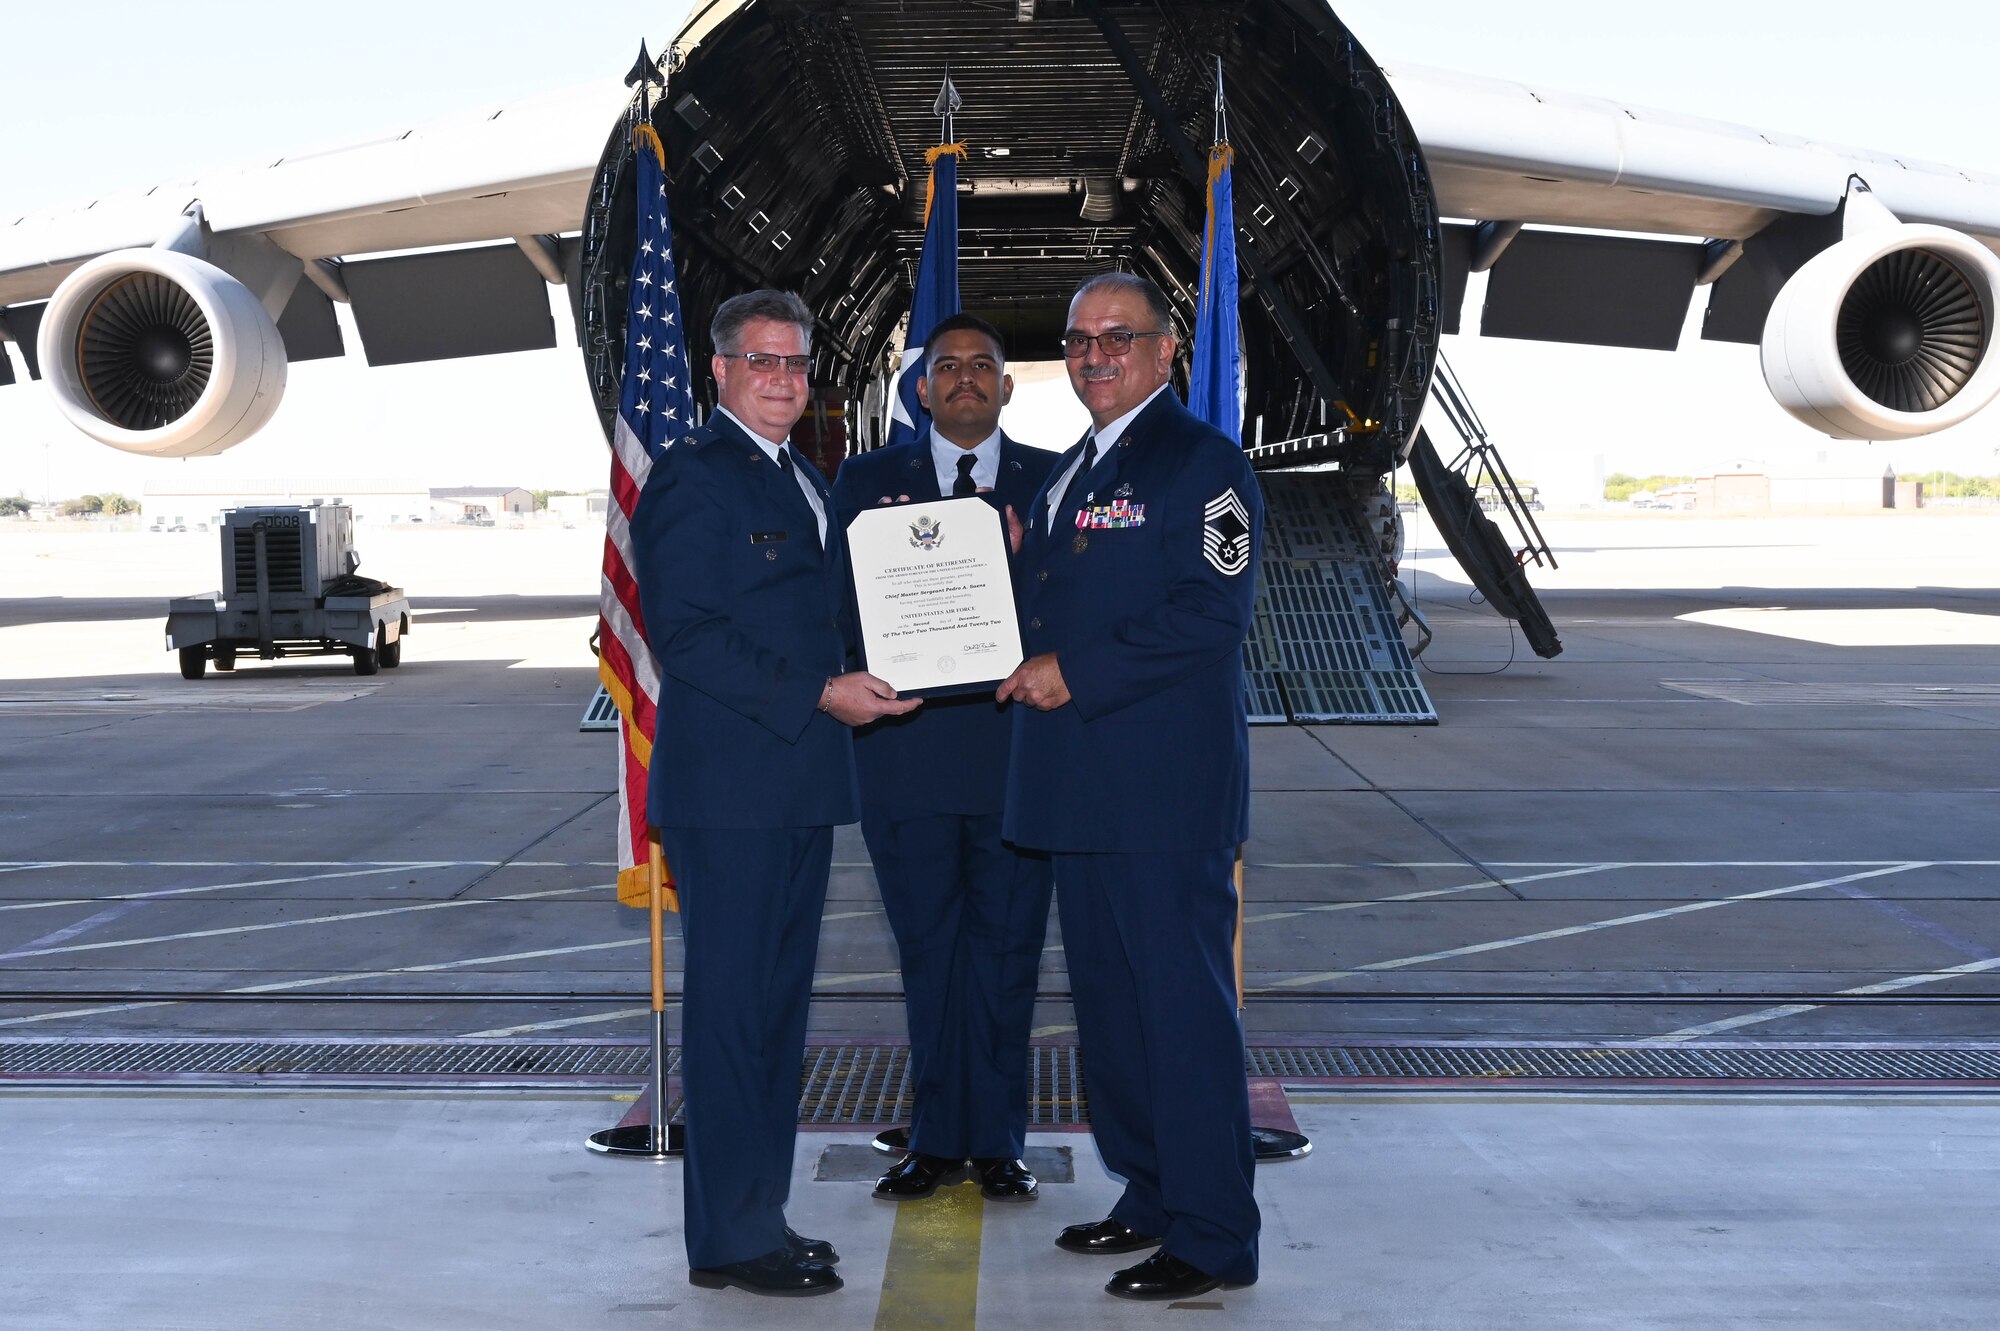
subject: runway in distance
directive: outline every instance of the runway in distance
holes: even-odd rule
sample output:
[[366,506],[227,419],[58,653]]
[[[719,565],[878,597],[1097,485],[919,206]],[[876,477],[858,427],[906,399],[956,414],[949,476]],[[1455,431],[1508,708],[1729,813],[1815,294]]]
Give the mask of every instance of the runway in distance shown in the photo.
[[[1328,461],[1368,484],[1410,449],[1441,334],[1458,329],[1467,274],[1488,271],[1482,335],[1670,348],[1693,300],[1706,299],[1705,337],[1761,344],[1771,392],[1816,431],[1852,438],[1909,438],[1965,419],[2000,390],[1991,355],[2000,181],[1947,168],[1372,57],[1332,10],[1311,0],[938,6],[939,22],[911,23],[904,3],[717,3],[699,7],[681,34],[657,120],[669,146],[687,322],[700,328],[720,293],[756,280],[800,288],[824,320],[813,384],[826,403],[856,405],[857,446],[868,445],[916,255],[931,95],[947,63],[967,100],[959,131],[976,149],[961,175],[965,303],[1007,329],[1016,355],[1039,354],[1076,274],[1117,264],[1154,276],[1191,309],[1201,192],[1182,146],[1205,147],[1214,56],[1227,76],[1246,279],[1245,436],[1266,467]],[[580,304],[586,196],[630,94],[612,81],[228,175],[166,185],[0,222],[0,318],[22,364],[84,435],[153,457],[215,454],[249,437],[277,411],[288,362],[346,352],[330,301],[349,303],[366,359],[379,365],[553,345],[545,284],[566,284]]]

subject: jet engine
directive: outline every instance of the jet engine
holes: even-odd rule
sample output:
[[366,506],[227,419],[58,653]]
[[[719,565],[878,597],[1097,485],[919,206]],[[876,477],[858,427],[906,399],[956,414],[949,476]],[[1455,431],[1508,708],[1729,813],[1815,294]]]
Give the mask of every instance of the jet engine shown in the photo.
[[284,346],[271,315],[248,287],[215,265],[168,248],[109,252],[81,266],[53,293],[39,330],[39,360],[59,411],[80,431],[112,447],[142,455],[181,457],[217,454],[250,437],[268,421],[281,401],[288,374]]
[[1992,353],[2000,299],[2000,259],[1972,238],[1948,228],[1896,223],[1851,234],[1805,263],[1782,288],[1768,314],[1761,342],[1761,362],[1767,385],[1778,402],[1795,418],[1836,438],[1891,441],[1919,436],[1959,423],[1987,405],[2000,390],[2000,365]]

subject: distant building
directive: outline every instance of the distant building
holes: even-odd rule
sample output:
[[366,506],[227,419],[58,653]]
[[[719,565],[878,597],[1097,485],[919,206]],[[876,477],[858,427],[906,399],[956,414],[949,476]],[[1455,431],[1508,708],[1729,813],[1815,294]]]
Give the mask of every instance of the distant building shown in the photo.
[[602,525],[606,520],[609,501],[608,491],[595,491],[584,494],[560,495],[550,496],[548,511],[571,526],[594,524]]
[[441,522],[463,522],[474,523],[505,518],[522,518],[533,516],[536,502],[531,491],[517,487],[459,487],[455,488],[433,488],[428,491],[428,501],[433,520]]
[[411,482],[377,478],[284,478],[264,480],[202,477],[192,481],[148,480],[140,499],[141,525],[150,529],[214,527],[225,509],[257,505],[347,504],[360,524],[388,524],[430,521],[430,491]]
[[1915,509],[1923,505],[1923,491],[1920,483],[1898,482],[1892,467],[1886,474],[1859,474],[1837,467],[1818,472],[1805,471],[1783,474],[1766,472],[1752,464],[1740,464],[1735,468],[1697,479],[1693,484],[1695,510],[1706,513],[1796,511],[1878,511],[1897,508]]

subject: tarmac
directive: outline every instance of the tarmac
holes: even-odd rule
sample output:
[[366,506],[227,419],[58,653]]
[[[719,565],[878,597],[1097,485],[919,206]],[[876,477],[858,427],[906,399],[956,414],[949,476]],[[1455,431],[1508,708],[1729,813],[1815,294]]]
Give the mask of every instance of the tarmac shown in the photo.
[[[418,610],[402,668],[359,679],[338,662],[245,663],[232,677],[180,681],[161,639],[165,600],[217,582],[213,536],[0,528],[0,1058],[37,1046],[82,1052],[75,1074],[0,1073],[0,1328],[490,1327],[1123,1325],[1163,1314],[1097,1293],[1106,1270],[1048,1246],[1060,1225],[1102,1215],[1116,1191],[1080,1131],[1036,1133],[1030,1145],[1075,1170],[1031,1207],[981,1207],[964,1186],[899,1211],[865,1195],[867,1127],[802,1133],[792,1221],[842,1247],[845,1292],[796,1304],[686,1286],[673,1165],[599,1159],[580,1140],[633,1107],[624,1081],[91,1073],[91,1050],[183,1051],[204,1040],[631,1043],[646,1030],[644,918],[609,901],[612,740],[576,730],[589,693],[597,534],[581,531],[364,530],[364,572],[405,585]],[[1567,650],[1540,662],[1483,606],[1421,524],[1405,566],[1438,637],[1423,659],[1440,726],[1264,728],[1253,733],[1253,839],[1246,849],[1246,1036],[1264,1050],[1568,1048],[1607,1057],[1678,1048],[1834,1060],[1885,1049],[1966,1058],[1998,1050],[1999,890],[2000,514],[1704,519],[1678,514],[1549,519],[1560,570],[1533,570]],[[2000,1153],[1992,1083],[1840,1078],[1814,1090],[1781,1078],[1689,1085],[1274,1074],[1259,1083],[1316,1150],[1262,1170],[1264,1279],[1172,1310],[1230,1324],[1390,1328],[1985,1327],[2000,1319],[1990,1214]],[[858,834],[838,836],[812,1028],[819,1046],[893,1047],[902,1033],[895,960]],[[1054,1049],[1073,1039],[1061,939],[1052,922],[1036,1035]]]

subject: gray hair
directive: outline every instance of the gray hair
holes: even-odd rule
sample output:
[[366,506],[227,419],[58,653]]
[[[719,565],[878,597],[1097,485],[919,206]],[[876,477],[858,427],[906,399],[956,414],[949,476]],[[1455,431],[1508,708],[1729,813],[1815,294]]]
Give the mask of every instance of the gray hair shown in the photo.
[[815,317],[804,301],[793,292],[762,289],[738,295],[725,301],[717,308],[710,326],[711,341],[716,351],[723,354],[734,354],[745,326],[754,319],[793,324],[799,328],[806,347],[810,349]]
[[1088,278],[1077,288],[1070,303],[1072,308],[1077,300],[1094,291],[1109,289],[1140,297],[1148,307],[1157,325],[1155,330],[1174,335],[1173,311],[1165,292],[1153,282],[1137,275],[1121,271],[1108,271]]

